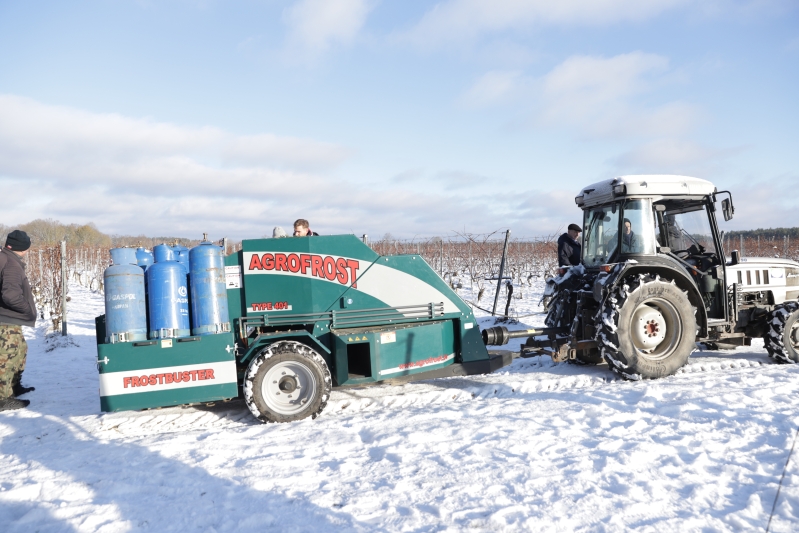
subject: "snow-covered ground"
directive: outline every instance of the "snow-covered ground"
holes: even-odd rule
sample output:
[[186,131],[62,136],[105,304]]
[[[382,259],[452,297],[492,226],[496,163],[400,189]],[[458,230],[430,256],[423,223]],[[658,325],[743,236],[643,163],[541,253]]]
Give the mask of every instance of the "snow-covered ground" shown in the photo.
[[[30,347],[24,383],[36,386],[29,409],[0,413],[0,531],[196,531],[200,532],[297,531],[765,531],[799,423],[799,366],[772,364],[760,343],[734,352],[696,352],[681,373],[659,381],[623,382],[605,368],[555,364],[543,356],[518,361],[495,374],[334,392],[326,411],[318,419],[279,425],[260,425],[240,401],[209,406],[100,414],[93,317],[103,313],[101,296],[73,286],[69,326],[73,343],[49,343],[42,327],[28,331]],[[799,531],[799,448],[786,469],[770,531]],[[518,314],[536,313],[540,291],[525,289],[513,306]],[[479,305],[489,307],[494,297],[489,289]],[[528,325],[540,325],[541,315],[521,319]],[[494,324],[491,317],[480,319],[483,326]],[[461,290],[472,301],[469,288]]]

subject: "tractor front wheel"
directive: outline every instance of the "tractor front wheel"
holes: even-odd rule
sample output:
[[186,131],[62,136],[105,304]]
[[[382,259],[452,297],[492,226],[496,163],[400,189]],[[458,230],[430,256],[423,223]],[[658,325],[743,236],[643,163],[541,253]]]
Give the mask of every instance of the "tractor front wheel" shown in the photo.
[[317,352],[306,345],[295,341],[280,341],[268,346],[254,357],[248,367],[244,381],[244,395],[247,406],[256,418],[264,422],[287,422],[299,420],[309,417],[316,418],[325,407],[330,395],[332,383],[330,372],[323,358]]
[[694,308],[685,293],[671,281],[651,276],[638,275],[626,278],[606,299],[597,318],[597,343],[603,356],[613,371],[628,379],[652,379],[672,375],[685,365],[690,355],[696,348],[696,338],[697,328]]

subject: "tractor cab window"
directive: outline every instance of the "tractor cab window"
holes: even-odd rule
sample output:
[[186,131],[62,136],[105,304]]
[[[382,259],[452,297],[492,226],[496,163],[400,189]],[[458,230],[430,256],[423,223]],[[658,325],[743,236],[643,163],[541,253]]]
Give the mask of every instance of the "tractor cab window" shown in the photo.
[[608,262],[608,260],[618,247],[618,233],[620,209],[617,204],[595,207],[585,211],[584,220],[584,233],[582,251],[582,262],[587,267],[597,267]]
[[650,200],[629,200],[623,204],[620,246],[621,254],[654,254],[656,245],[654,235],[655,226],[651,204]]
[[665,240],[672,253],[681,257],[715,254],[715,249],[712,231],[707,213],[703,204],[691,207],[665,211],[660,227],[661,240]]

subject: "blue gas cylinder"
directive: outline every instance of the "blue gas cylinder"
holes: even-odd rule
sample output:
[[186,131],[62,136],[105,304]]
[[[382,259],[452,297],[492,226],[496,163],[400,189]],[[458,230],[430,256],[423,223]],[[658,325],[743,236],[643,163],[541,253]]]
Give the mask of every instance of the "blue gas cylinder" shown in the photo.
[[183,265],[188,276],[190,270],[190,262],[189,249],[181,244],[176,244],[171,247],[174,253],[176,261]]
[[222,248],[208,241],[204,241],[189,251],[190,261],[190,283],[192,319],[192,335],[208,335],[230,331],[230,324],[224,263],[224,254]]
[[110,254],[114,265],[118,265],[137,264],[137,259],[135,250],[131,248],[115,248],[110,250]]
[[137,265],[142,268],[142,270],[146,272],[150,265],[154,264],[154,259],[153,254],[144,248],[139,246],[136,251]]
[[158,245],[153,248],[155,263],[147,269],[149,324],[149,335],[151,339],[181,337],[190,336],[189,305],[187,278],[184,267],[174,260],[174,253],[165,245]]
[[174,252],[171,247],[165,244],[160,244],[153,247],[153,254],[155,262],[176,261]]
[[105,306],[106,318],[106,335],[105,342],[110,343],[139,341],[146,340],[147,332],[146,305],[144,283],[144,274],[141,268],[136,265],[135,251],[132,249],[120,248],[111,250],[112,259],[115,263],[104,271]]

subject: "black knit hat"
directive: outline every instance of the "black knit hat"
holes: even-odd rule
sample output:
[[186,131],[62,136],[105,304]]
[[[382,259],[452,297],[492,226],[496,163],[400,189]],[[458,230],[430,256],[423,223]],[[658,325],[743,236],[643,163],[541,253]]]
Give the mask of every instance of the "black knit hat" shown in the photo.
[[31,241],[28,235],[24,231],[18,230],[14,230],[8,234],[5,245],[6,248],[19,252],[24,251],[29,249],[31,245]]
[[582,229],[576,224],[571,224],[568,226],[568,230],[571,230],[576,231],[581,233],[582,231]]

